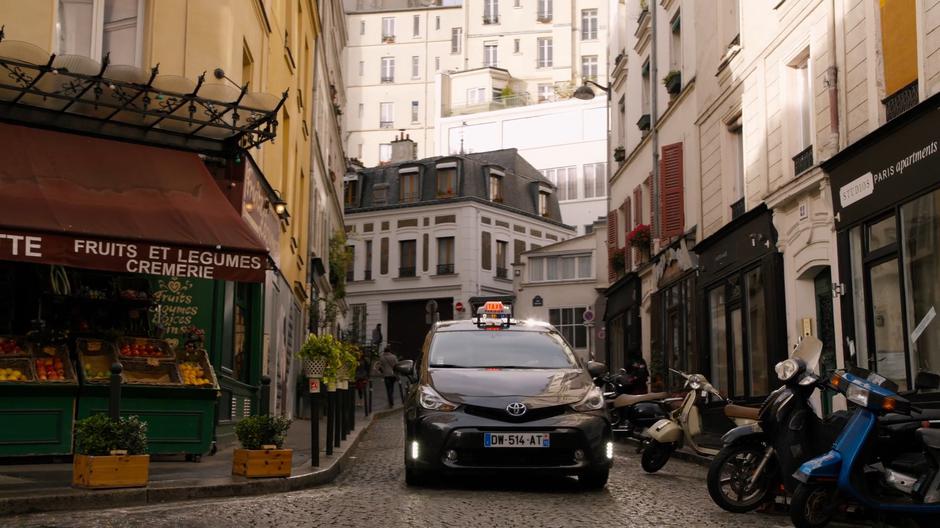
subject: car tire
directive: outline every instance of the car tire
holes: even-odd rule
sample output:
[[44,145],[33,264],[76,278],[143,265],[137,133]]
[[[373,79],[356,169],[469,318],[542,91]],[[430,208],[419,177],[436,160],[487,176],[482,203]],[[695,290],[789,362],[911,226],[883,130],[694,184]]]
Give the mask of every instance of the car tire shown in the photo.
[[579,475],[578,478],[579,487],[584,490],[599,490],[604,488],[608,481],[609,477],[609,468],[605,468],[597,471],[593,471]]

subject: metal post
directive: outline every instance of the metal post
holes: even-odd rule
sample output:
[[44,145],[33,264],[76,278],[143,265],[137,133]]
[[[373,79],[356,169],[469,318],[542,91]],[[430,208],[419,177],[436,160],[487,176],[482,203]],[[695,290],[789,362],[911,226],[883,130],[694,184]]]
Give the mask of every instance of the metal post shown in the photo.
[[371,376],[367,379],[367,385],[364,392],[364,415],[368,416],[371,414],[373,394],[373,382]]
[[326,455],[333,455],[333,434],[335,410],[335,391],[327,391],[327,415],[326,438]]
[[320,434],[319,419],[319,392],[322,388],[318,386],[316,392],[312,391],[310,393],[311,434],[311,465],[315,467],[319,465],[319,453],[320,445],[319,438]]
[[355,428],[356,402],[356,393],[354,390],[351,394],[349,409],[349,431],[352,432]]
[[266,375],[262,375],[260,381],[261,381],[260,394],[260,406],[259,404],[260,415],[265,416],[270,415],[270,388],[271,378]]
[[343,389],[340,394],[339,406],[340,426],[339,428],[340,432],[340,437],[342,441],[346,441],[348,430],[348,410],[349,390]]
[[109,407],[109,415],[111,419],[115,420],[119,419],[120,415],[121,385],[121,381],[122,365],[118,362],[116,362],[111,365]]

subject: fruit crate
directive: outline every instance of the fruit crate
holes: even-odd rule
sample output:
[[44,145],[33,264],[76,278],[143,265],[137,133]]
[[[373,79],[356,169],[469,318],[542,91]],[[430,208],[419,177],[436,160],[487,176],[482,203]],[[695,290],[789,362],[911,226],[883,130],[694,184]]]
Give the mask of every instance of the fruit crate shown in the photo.
[[76,380],[76,375],[69,357],[69,353],[67,347],[60,345],[38,345],[33,347],[33,352],[32,361],[35,375],[38,382],[61,383],[74,383]]
[[30,357],[29,345],[25,338],[13,336],[0,336],[0,358],[17,357]]
[[180,375],[175,362],[159,361],[153,358],[149,358],[144,360],[136,359],[122,361],[123,367],[123,380],[124,384],[141,385],[181,385],[182,383]]
[[31,382],[35,380],[35,376],[31,366],[31,360],[28,358],[0,358],[0,384],[7,383],[16,383]]
[[[182,383],[186,386],[190,387],[213,388],[218,388],[218,383],[214,371],[209,361],[205,349],[193,352],[188,352],[184,354],[179,354],[178,366]],[[194,374],[196,379],[203,379],[207,381],[203,383],[190,382],[187,375],[188,365],[192,365],[201,370],[203,374],[199,375],[197,370]]]
[[84,382],[89,383],[108,383],[110,379],[110,372],[111,366],[116,360],[116,349],[112,343],[104,340],[79,338],[75,341],[79,357],[79,364]]
[[162,340],[138,337],[123,337],[118,339],[117,345],[120,359],[148,359],[171,360],[175,357],[171,348],[167,342]]

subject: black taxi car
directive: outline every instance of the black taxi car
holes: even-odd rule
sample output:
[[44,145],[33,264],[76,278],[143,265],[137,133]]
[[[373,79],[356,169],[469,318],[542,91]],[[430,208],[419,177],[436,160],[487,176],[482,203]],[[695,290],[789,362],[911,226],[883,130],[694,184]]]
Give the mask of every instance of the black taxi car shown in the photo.
[[504,304],[492,301],[481,307],[478,317],[471,320],[436,322],[426,339],[418,366],[408,359],[395,366],[398,373],[409,377],[412,383],[405,406],[405,441],[404,458],[407,485],[419,485],[436,475],[514,471],[529,475],[575,475],[584,489],[600,489],[606,484],[613,457],[612,431],[601,390],[591,380],[606,369],[602,363],[581,364],[563,337],[548,323],[512,320]]

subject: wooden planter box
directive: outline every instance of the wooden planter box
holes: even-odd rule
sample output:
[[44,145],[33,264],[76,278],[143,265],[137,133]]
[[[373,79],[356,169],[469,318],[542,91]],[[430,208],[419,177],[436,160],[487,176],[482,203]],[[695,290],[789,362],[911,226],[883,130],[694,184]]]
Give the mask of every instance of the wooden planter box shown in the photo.
[[291,473],[292,461],[292,449],[271,449],[259,450],[235,449],[234,453],[232,474],[250,478],[265,477],[289,477]]
[[73,461],[73,476],[72,483],[74,487],[97,489],[134,487],[143,487],[147,485],[149,477],[149,455],[90,456],[86,455],[75,455]]

